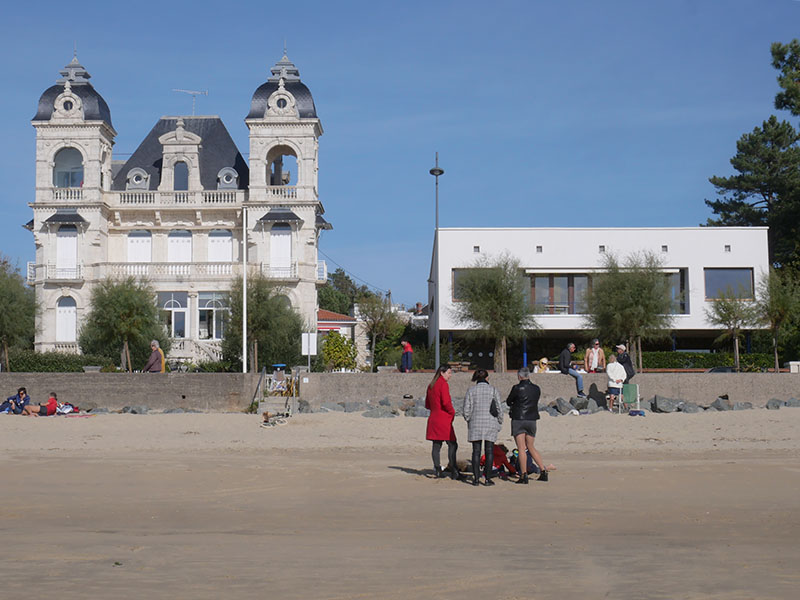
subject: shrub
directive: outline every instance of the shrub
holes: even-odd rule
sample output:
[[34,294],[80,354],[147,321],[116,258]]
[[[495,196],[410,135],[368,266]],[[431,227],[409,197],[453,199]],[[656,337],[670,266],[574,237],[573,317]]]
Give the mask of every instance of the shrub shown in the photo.
[[94,365],[105,367],[113,367],[114,362],[111,358],[95,355],[85,355],[57,352],[48,352],[40,353],[33,350],[13,348],[9,350],[9,361],[12,370],[16,372],[83,372],[83,366]]
[[231,371],[231,364],[227,361],[206,361],[204,362],[199,362],[196,367],[196,371],[200,372],[219,373]]
[[[707,369],[719,366],[734,366],[734,357],[732,353],[700,353],[664,351],[662,352],[643,352],[643,368],[648,369]],[[762,353],[740,354],[740,367],[742,371],[759,371],[773,367],[774,357],[770,354]]]

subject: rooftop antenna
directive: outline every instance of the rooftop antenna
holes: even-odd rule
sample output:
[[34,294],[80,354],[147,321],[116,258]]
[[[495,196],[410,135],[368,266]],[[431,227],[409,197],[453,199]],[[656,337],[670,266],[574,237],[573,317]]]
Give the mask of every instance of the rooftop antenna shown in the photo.
[[200,91],[195,90],[177,89],[172,89],[173,92],[180,92],[190,94],[192,97],[192,116],[195,116],[196,97],[199,95],[203,95],[208,96],[208,90]]
[[77,58],[77,41],[74,41],[73,47],[74,45],[73,52],[73,58]]

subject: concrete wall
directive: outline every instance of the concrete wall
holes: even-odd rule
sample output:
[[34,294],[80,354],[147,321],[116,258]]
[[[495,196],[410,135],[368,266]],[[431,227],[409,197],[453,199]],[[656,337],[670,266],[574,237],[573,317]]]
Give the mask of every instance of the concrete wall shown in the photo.
[[46,402],[49,392],[57,392],[59,401],[72,403],[80,407],[92,402],[101,407],[119,409],[125,406],[146,405],[152,410],[162,410],[170,408],[190,408],[212,411],[238,411],[246,409],[250,404],[259,375],[227,373],[220,374],[204,373],[135,374],[111,373],[17,373],[0,373],[0,393],[2,399],[15,394],[18,387],[25,387],[35,403]]
[[[791,397],[800,397],[800,374],[741,373],[737,374],[675,373],[645,373],[636,375],[633,382],[640,384],[640,394],[648,400],[656,394],[690,401],[705,405],[710,403],[720,395],[727,394],[732,401],[750,401],[755,406],[764,406],[767,400],[773,397],[786,400]],[[424,396],[432,374],[419,374],[381,373],[377,374],[313,373],[301,376],[300,396],[314,406],[324,400],[333,401],[376,401],[387,397],[394,402],[401,402],[405,394],[411,394],[416,398]],[[532,375],[532,380],[541,387],[544,399],[569,398],[577,392],[572,377],[555,373]],[[604,396],[607,382],[605,375],[584,375],[584,387],[587,394]],[[517,382],[516,373],[490,374],[489,381],[498,388],[504,399],[513,384]],[[450,381],[451,396],[463,396],[470,384],[471,373],[455,373]]]

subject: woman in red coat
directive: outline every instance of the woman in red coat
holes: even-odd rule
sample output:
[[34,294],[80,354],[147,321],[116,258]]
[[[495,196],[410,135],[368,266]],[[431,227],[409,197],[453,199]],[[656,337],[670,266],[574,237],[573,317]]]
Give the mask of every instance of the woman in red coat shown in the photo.
[[447,442],[448,448],[448,468],[452,479],[459,479],[459,473],[456,460],[457,443],[452,423],[456,414],[451,401],[448,382],[452,374],[452,370],[449,365],[445,364],[438,367],[433,379],[427,389],[425,406],[430,412],[427,423],[426,439],[432,441],[432,456],[436,478],[445,477],[440,464],[440,454],[443,442]]

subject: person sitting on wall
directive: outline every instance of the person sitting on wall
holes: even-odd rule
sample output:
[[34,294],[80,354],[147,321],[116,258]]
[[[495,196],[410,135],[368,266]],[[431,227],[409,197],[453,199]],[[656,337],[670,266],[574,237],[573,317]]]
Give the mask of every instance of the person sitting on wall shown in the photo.
[[544,357],[538,360],[535,364],[534,362],[534,366],[533,373],[543,373],[548,372],[549,368],[548,367],[549,363],[548,358]]
[[606,367],[606,360],[604,352],[600,344],[599,339],[594,339],[585,353],[584,360],[584,368],[586,372],[591,373],[604,371]]
[[25,406],[21,414],[27,416],[50,416],[55,414],[58,406],[56,393],[52,392],[46,404],[37,404],[39,405],[29,404]]
[[560,354],[558,366],[561,373],[570,375],[576,380],[577,397],[582,398],[586,397],[583,390],[583,382],[582,375],[574,368],[575,364],[571,359],[571,354],[575,351],[576,347],[575,344],[570,342]]
[[152,340],[150,345],[151,347],[152,353],[143,369],[143,372],[156,373],[165,373],[165,359],[163,351],[161,350],[159,342],[156,340]]
[[30,398],[27,394],[26,387],[20,387],[16,395],[7,398],[7,400],[0,405],[0,413],[21,414],[26,406],[30,403]]

